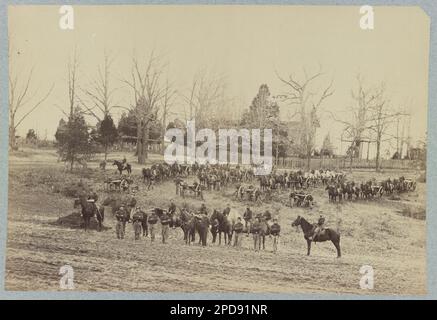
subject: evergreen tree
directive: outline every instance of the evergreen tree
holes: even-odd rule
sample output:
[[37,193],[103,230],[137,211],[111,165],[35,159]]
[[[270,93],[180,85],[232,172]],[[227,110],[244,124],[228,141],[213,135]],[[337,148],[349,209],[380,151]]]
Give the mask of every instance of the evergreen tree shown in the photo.
[[114,144],[116,141],[118,137],[118,132],[116,127],[111,116],[107,113],[104,118],[98,125],[97,134],[98,134],[97,139],[97,140],[104,148],[105,162],[107,158],[108,148],[108,147]]
[[80,162],[84,160],[88,160],[93,156],[94,148],[88,128],[82,113],[77,107],[67,122],[61,119],[55,135],[57,142],[58,152],[60,155],[62,160],[70,163],[70,170],[72,170],[75,162]]

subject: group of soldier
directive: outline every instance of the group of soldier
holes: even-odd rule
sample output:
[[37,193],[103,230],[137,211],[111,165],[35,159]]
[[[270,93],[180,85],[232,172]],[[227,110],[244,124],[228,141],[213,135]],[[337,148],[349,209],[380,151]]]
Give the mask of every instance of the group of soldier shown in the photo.
[[276,217],[272,218],[272,214],[267,210],[263,213],[254,214],[250,207],[247,207],[243,215],[245,223],[244,229],[246,230],[246,235],[252,234],[254,247],[257,252],[261,249],[261,237],[265,236],[266,230],[263,229],[262,224],[266,223],[268,227],[268,231],[267,234],[273,237],[273,251],[276,252],[277,250],[281,228]]
[[169,235],[169,226],[171,221],[171,217],[165,210],[159,218],[155,211],[151,210],[148,214],[142,210],[140,206],[130,208],[127,206],[122,205],[115,213],[116,223],[116,234],[118,239],[124,239],[126,226],[126,223],[132,222],[135,238],[135,240],[139,240],[142,232],[143,237],[148,237],[150,233],[151,242],[155,241],[157,225],[159,219],[161,226],[162,243],[166,243]]
[[[162,243],[167,243],[172,222],[172,218],[176,211],[176,206],[172,200],[168,209],[163,211],[158,217],[156,210],[143,211],[141,207],[136,205],[136,201],[131,201],[127,204],[119,207],[115,214],[116,222],[115,231],[118,239],[124,239],[126,230],[126,223],[132,223],[133,227],[135,240],[139,240],[141,236],[146,237],[150,236],[150,240],[154,242],[156,238],[157,223],[160,222],[161,228],[161,237]],[[238,217],[236,222],[232,225],[233,242],[233,246],[237,247],[241,247],[244,233],[248,237],[250,233],[253,238],[254,248],[257,252],[261,247],[261,237],[265,235],[262,227],[262,223],[268,223],[269,227],[269,235],[273,237],[273,251],[277,251],[278,244],[281,228],[276,217],[272,219],[272,214],[268,211],[254,215],[251,209],[248,206],[243,215],[244,224],[241,217]],[[208,209],[203,202],[197,212],[198,215],[208,215]],[[229,206],[223,210],[224,215],[229,215],[230,208]]]

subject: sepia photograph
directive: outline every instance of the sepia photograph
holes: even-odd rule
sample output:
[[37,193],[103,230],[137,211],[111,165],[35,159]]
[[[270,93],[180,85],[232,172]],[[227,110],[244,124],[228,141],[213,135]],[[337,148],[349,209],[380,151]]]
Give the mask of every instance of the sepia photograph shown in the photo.
[[8,5],[8,113],[9,126],[7,232],[4,282],[6,291],[71,292],[334,294],[402,296],[426,296],[427,286],[426,176],[430,17],[418,6],[189,5],[136,5]]

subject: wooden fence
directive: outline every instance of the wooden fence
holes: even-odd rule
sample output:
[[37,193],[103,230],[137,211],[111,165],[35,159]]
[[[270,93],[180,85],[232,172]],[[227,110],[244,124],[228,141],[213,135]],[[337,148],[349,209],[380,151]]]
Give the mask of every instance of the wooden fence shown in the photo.
[[[343,157],[339,158],[312,158],[310,161],[310,169],[329,169],[346,170],[351,167],[354,169],[374,169],[376,166],[376,160],[357,159],[353,159],[352,164],[350,162],[350,158]],[[386,169],[409,170],[418,168],[418,162],[411,160],[399,160],[386,159],[380,160],[381,164],[381,169]],[[278,168],[299,169],[307,169],[307,159],[297,158],[280,158],[276,165]]]

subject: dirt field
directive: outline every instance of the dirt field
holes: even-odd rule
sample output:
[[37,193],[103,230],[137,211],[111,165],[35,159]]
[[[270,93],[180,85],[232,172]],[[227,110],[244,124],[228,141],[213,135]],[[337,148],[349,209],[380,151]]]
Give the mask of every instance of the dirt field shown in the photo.
[[[205,247],[184,244],[181,229],[171,230],[169,244],[160,244],[160,236],[153,245],[148,237],[134,241],[132,225],[127,225],[127,235],[125,240],[116,240],[113,216],[108,212],[104,223],[109,229],[102,232],[81,230],[58,225],[57,220],[74,212],[72,199],[54,191],[57,186],[81,179],[98,190],[101,199],[105,197],[102,183],[105,175],[96,168],[97,161],[84,173],[63,173],[63,165],[56,162],[55,151],[33,151],[10,155],[8,231],[6,270],[6,290],[60,290],[58,273],[61,266],[68,264],[74,268],[75,290],[90,291],[192,292],[277,292],[296,293],[317,292],[368,294],[426,294],[426,221],[409,217],[413,212],[423,216],[425,208],[425,184],[419,182],[416,192],[402,195],[399,200],[355,201],[337,205],[328,203],[326,192],[320,188],[311,191],[317,202],[312,210],[285,206],[287,194],[275,196],[275,201],[252,207],[256,213],[267,209],[278,214],[282,228],[280,247],[276,254],[272,253],[272,240],[268,238],[266,251],[253,252],[251,237],[244,237],[242,249],[209,244]],[[326,225],[341,232],[342,258],[337,259],[334,246],[329,242],[313,244],[311,257],[306,256],[306,246],[301,229],[291,228],[291,222],[300,214],[312,223],[317,220],[320,211],[327,217]],[[194,206],[200,206],[200,201],[191,198],[184,200],[174,194],[174,183],[167,182],[150,191],[142,189],[136,198],[142,206],[167,206],[172,197],[179,206],[185,201]],[[223,191],[205,191],[205,200],[208,208],[224,208],[227,202],[241,214],[247,203],[235,200],[232,196],[234,188]],[[359,270],[362,265],[370,265],[374,268],[375,280],[373,290],[361,290],[359,284],[361,276]],[[370,178],[397,177],[402,173],[392,172],[377,174],[373,172],[355,172],[348,177],[357,181]],[[140,167],[134,165],[134,176],[140,178]],[[114,175],[115,168],[108,166],[107,175]],[[403,175],[414,177],[414,173]],[[112,154],[110,158],[121,157]],[[127,158],[132,164],[134,158]]]

